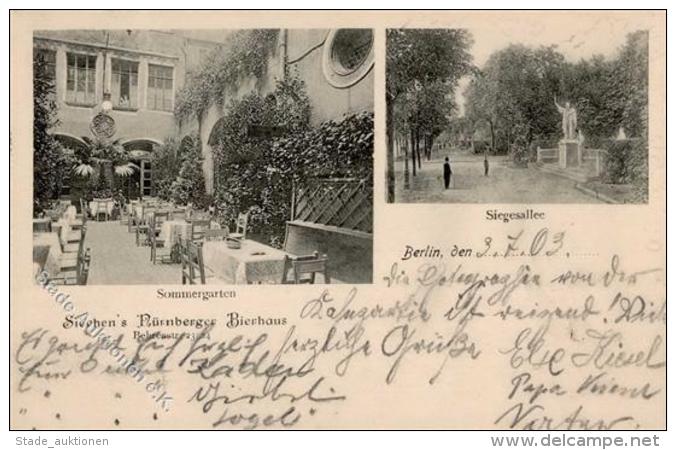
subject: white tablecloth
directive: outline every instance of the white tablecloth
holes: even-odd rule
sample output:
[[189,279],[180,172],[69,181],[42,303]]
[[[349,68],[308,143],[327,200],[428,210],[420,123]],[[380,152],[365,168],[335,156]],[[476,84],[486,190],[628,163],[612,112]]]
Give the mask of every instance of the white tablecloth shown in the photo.
[[97,200],[89,202],[89,208],[92,216],[95,217],[99,211],[99,208],[102,208],[101,211],[102,212],[106,211],[111,216],[114,206],[114,200],[99,201],[95,201]]
[[164,240],[166,248],[173,248],[174,245],[178,244],[179,237],[186,239],[191,239],[191,224],[184,220],[168,220],[163,222],[160,229],[159,239]]
[[67,244],[73,233],[69,222],[65,218],[61,218],[61,219],[57,221],[58,229],[58,236],[63,247]]
[[76,219],[77,211],[75,206],[71,205],[66,208],[63,217],[66,219],[71,223],[75,221]]
[[284,273],[285,252],[251,240],[243,240],[241,249],[232,249],[228,247],[225,241],[206,241],[203,245],[203,252],[204,264],[218,277],[231,284],[271,283],[275,284],[281,283]]

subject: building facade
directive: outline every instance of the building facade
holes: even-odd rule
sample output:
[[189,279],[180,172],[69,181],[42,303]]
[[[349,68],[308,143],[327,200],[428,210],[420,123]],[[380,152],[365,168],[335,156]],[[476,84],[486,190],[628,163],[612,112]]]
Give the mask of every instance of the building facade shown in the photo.
[[[207,192],[213,192],[213,150],[209,144],[211,134],[225,113],[222,106],[212,105],[199,119],[183,124],[177,123],[174,114],[176,94],[184,84],[188,73],[199,68],[216,47],[228,45],[229,30],[189,31],[133,30],[62,30],[34,32],[34,56],[47,66],[47,71],[54,80],[59,122],[52,132],[68,150],[87,144],[83,138],[92,136],[90,129],[93,117],[102,110],[104,99],[113,103],[109,113],[115,122],[115,139],[121,143],[141,169],[131,181],[130,196],[151,195],[153,191],[151,157],[153,149],[170,138],[198,132],[201,137],[204,175]],[[224,104],[257,88],[263,94],[274,90],[276,80],[293,70],[305,83],[312,108],[312,123],[317,124],[329,119],[340,119],[343,115],[363,111],[373,111],[373,32],[368,29],[279,30],[277,47],[269,59],[264,80],[245,79],[233,90],[229,90]]]
[[340,120],[344,115],[366,111],[372,112],[374,107],[373,82],[374,51],[373,46],[373,32],[369,29],[290,29],[280,31],[275,52],[269,56],[268,67],[263,80],[254,79],[242,80],[237,89],[227,92],[221,104],[226,106],[212,105],[198,120],[182,127],[182,134],[198,131],[201,140],[206,190],[211,194],[214,189],[214,176],[212,134],[218,127],[218,123],[226,113],[225,109],[232,99],[241,97],[254,90],[266,95],[274,90],[276,81],[292,73],[304,82],[312,110],[311,121],[314,126],[326,120]]
[[93,117],[100,112],[108,94],[112,107],[109,114],[115,121],[115,139],[121,143],[141,169],[130,181],[134,185],[130,191],[131,196],[151,195],[152,191],[152,171],[150,156],[154,148],[178,132],[173,113],[176,93],[183,85],[187,71],[199,66],[212,49],[221,44],[219,38],[225,39],[227,34],[209,36],[211,40],[194,38],[173,32],[141,30],[69,30],[65,31],[39,31],[34,34],[34,58],[47,66],[47,72],[54,80],[54,97],[58,110],[58,124],[52,131],[67,150],[86,145],[84,137],[93,137],[90,128]]

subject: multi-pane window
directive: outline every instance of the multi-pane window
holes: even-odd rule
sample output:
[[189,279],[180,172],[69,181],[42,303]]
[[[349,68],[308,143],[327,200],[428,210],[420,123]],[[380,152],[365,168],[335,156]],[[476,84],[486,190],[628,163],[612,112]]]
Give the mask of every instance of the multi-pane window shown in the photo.
[[72,53],[67,53],[67,79],[66,100],[72,103],[84,105],[94,105],[96,102],[96,56],[92,55]]
[[52,80],[55,80],[56,76],[56,51],[48,49],[35,49],[34,54],[34,59],[37,64],[43,65],[45,71],[45,75]]
[[147,105],[148,109],[169,111],[173,110],[173,67],[149,64],[148,69],[149,69],[148,80]]
[[112,59],[112,100],[115,107],[122,108],[136,109],[138,106],[138,62]]

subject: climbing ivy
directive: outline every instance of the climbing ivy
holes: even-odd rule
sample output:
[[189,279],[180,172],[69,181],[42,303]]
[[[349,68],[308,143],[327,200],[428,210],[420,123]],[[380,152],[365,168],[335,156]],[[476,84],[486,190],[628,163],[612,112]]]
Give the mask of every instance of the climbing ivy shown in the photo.
[[34,174],[33,182],[34,196],[33,214],[37,216],[44,209],[49,207],[52,200],[58,197],[70,162],[65,157],[61,146],[54,136],[49,131],[58,125],[58,112],[55,100],[55,88],[53,79],[48,76],[43,58],[36,56],[33,66],[34,71],[33,96],[33,110],[34,114],[33,135],[33,152]]
[[208,207],[211,201],[206,194],[204,180],[200,140],[197,135],[193,135],[188,145],[181,145],[179,157],[180,163],[179,170],[176,178],[171,184],[169,190],[169,194],[172,200],[178,204],[184,205],[191,203],[198,208],[204,208]]
[[228,90],[236,88],[240,81],[248,77],[253,77],[260,81],[266,72],[269,58],[275,51],[279,30],[275,29],[257,29],[253,30],[240,30],[234,33],[226,44],[213,50],[199,70],[188,74],[184,87],[177,94],[175,109],[175,116],[180,122],[192,118],[197,118],[213,104],[223,106],[225,94]]
[[214,150],[214,156],[215,168],[220,169],[225,165],[236,164],[256,158],[267,143],[266,139],[251,133],[251,128],[255,126],[275,127],[285,136],[291,135],[307,128],[310,120],[311,108],[309,100],[305,92],[304,82],[294,75],[290,75],[286,80],[277,80],[274,92],[264,96],[257,92],[252,92],[239,99],[232,99],[225,109],[227,113],[217,124],[211,135],[210,144]]
[[372,186],[373,168],[373,113],[364,112],[346,116],[340,121],[329,120],[313,128],[298,129],[284,137],[264,141],[258,149],[257,157],[223,164],[217,169],[221,178],[216,190],[216,203],[221,214],[230,222],[241,212],[248,211],[250,215],[250,227],[258,237],[277,247],[281,247],[284,241],[285,223],[289,220],[293,186],[301,184],[307,179],[322,177],[331,178],[336,177],[357,178]]

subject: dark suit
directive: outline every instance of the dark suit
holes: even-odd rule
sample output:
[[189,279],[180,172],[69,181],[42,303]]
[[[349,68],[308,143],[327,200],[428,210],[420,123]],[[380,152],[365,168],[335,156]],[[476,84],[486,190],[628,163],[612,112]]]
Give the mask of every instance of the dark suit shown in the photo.
[[444,165],[443,171],[444,181],[445,188],[448,189],[449,188],[452,172],[451,167],[449,162],[445,162]]

